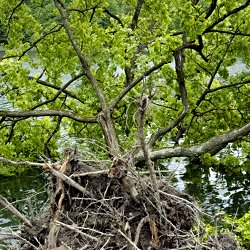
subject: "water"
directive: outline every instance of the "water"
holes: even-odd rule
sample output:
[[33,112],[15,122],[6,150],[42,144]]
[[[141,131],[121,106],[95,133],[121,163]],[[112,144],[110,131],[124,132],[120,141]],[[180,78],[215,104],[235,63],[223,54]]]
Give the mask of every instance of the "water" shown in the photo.
[[176,188],[195,197],[200,206],[202,207],[205,212],[212,215],[219,211],[223,211],[234,216],[239,217],[243,216],[250,208],[250,174],[243,173],[235,174],[225,173],[216,171],[211,168],[202,167],[197,165],[187,165],[182,161],[173,161],[168,164],[164,164],[170,172],[167,177]]
[[[8,177],[4,176],[0,176],[0,194],[5,197],[8,201],[12,203],[15,208],[16,208],[23,214],[29,218],[33,215],[35,215],[39,213],[41,209],[47,198],[47,194],[45,186],[46,184],[46,175],[41,173],[41,170],[37,169],[29,169],[21,175],[14,176]],[[7,210],[0,206],[0,227],[7,228],[11,227],[12,228],[20,224],[20,220]]]

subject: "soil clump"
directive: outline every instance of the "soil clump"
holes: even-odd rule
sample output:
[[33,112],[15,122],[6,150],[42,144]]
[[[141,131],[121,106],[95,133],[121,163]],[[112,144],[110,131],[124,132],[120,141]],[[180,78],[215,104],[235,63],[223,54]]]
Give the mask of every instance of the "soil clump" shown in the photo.
[[[192,197],[177,190],[161,179],[158,184],[158,196],[147,177],[143,177],[136,172],[130,171],[118,178],[110,178],[110,170],[89,166],[82,163],[77,156],[57,164],[45,164],[45,170],[51,173],[49,200],[41,215],[30,221],[31,225],[23,224],[21,228],[19,249],[29,250],[34,249],[55,249],[59,250],[76,249],[124,250],[173,249],[221,249],[213,247],[213,242],[208,245],[199,243],[195,238],[193,230],[199,223],[201,212]],[[226,242],[228,249],[236,250],[237,246],[234,240],[227,238]],[[135,195],[130,194],[133,189]],[[159,201],[156,197],[160,197]]]

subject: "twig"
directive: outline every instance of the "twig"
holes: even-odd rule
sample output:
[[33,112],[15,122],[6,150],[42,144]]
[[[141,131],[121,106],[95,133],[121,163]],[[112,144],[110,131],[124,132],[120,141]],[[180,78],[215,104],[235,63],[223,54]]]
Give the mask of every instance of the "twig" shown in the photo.
[[110,236],[101,248],[100,250],[105,250],[105,248],[104,248],[108,243],[110,240]]
[[159,193],[163,194],[172,198],[182,201],[182,202],[190,205],[191,207],[189,208],[193,208],[192,207],[200,213],[200,214],[204,214],[204,212],[203,212],[196,206],[191,202],[183,198],[173,195],[169,193],[167,193],[161,190],[159,190]]
[[32,249],[37,250],[41,249],[39,248],[38,248],[30,242],[24,238],[18,235],[17,233],[13,232],[7,233],[9,232],[4,233],[6,232],[2,232],[0,233],[7,236],[11,236],[20,240],[21,240],[32,247]]
[[74,174],[70,175],[70,177],[80,177],[92,175],[96,175],[108,173],[109,170],[107,169],[105,170],[104,170],[89,172],[84,173]]
[[71,226],[69,225],[56,220],[54,222],[59,225],[63,226],[77,233],[78,233],[84,237],[86,237],[92,240],[97,241],[98,241],[98,238],[95,237],[88,234],[84,233],[77,228],[73,226]]
[[120,233],[129,243],[130,244],[131,244],[134,249],[135,250],[140,250],[131,239],[128,239],[130,238],[119,229],[117,230],[119,234]]
[[135,245],[137,245],[139,240],[141,230],[144,225],[148,220],[149,219],[148,215],[144,217],[143,217],[139,223],[136,230],[135,240],[134,241]]

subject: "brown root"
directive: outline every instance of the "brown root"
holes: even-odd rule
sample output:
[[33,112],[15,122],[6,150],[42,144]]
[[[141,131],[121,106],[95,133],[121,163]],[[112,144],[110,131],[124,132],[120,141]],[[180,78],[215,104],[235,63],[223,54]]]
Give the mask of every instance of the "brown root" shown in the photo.
[[197,245],[192,230],[199,220],[200,212],[194,201],[190,196],[178,191],[163,181],[158,183],[159,193],[159,201],[155,193],[154,188],[149,181],[141,179],[137,174],[130,172],[117,178],[110,178],[110,172],[102,169],[94,169],[73,158],[73,160],[67,159],[62,164],[55,166],[46,164],[44,168],[52,174],[52,189],[50,193],[50,202],[44,212],[44,217],[31,221],[32,227],[24,224],[21,229],[20,238],[25,239],[20,241],[19,249],[55,249],[98,249],[102,250],[109,249],[115,250],[122,249],[132,250],[137,249],[203,249],[201,243],[197,244],[200,248],[193,248]]

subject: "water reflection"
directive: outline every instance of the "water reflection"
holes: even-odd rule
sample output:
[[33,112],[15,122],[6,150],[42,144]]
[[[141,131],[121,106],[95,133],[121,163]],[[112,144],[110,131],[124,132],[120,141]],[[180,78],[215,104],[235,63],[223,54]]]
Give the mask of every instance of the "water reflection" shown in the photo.
[[213,214],[219,210],[222,210],[229,214],[234,215],[240,217],[249,210],[250,206],[250,192],[249,188],[250,184],[250,175],[244,174],[228,174],[216,172],[214,170],[196,165],[186,165],[182,163],[175,162],[174,164],[170,164],[166,167],[172,171],[175,177],[171,179],[172,184],[181,190],[195,197],[202,208],[206,213]]

